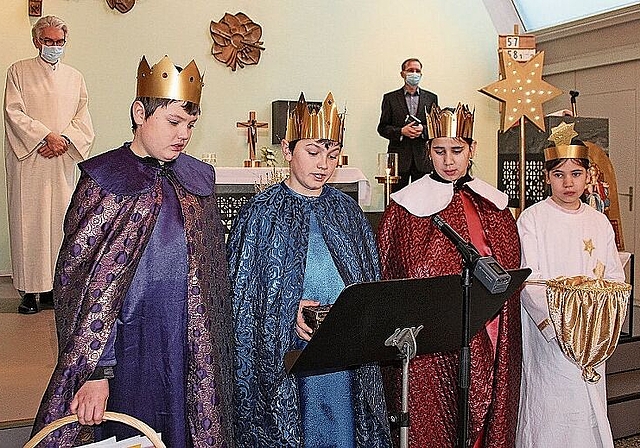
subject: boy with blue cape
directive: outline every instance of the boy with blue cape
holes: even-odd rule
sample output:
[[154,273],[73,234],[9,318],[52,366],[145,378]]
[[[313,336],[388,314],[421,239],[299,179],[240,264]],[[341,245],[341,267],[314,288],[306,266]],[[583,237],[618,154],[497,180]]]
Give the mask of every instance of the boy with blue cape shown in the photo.
[[310,111],[302,94],[288,121],[287,138],[282,143],[284,158],[290,163],[290,175],[286,180],[263,191],[242,208],[233,226],[228,242],[236,351],[235,362],[234,417],[237,447],[384,447],[391,446],[380,373],[376,364],[329,374],[299,378],[286,374],[283,360],[285,352],[303,347],[311,336],[311,329],[305,324],[301,311],[303,307],[333,303],[346,284],[379,280],[378,256],[371,228],[355,200],[326,184],[336,168],[342,147],[344,117],[339,114],[330,92],[320,109]]

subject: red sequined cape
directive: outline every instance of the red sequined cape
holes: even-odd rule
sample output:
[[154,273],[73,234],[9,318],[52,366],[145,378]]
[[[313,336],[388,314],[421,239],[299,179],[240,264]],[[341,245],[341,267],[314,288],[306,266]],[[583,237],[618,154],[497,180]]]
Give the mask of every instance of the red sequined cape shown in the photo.
[[[519,396],[521,364],[521,334],[519,293],[509,298],[500,313],[499,331],[495,359],[490,339],[484,329],[471,339],[471,366],[469,439],[471,446],[480,437],[484,438],[480,446],[493,448],[514,446]],[[382,219],[377,232],[383,279],[419,278],[462,273],[462,259],[453,244],[433,224],[430,217],[417,217],[392,201]],[[410,443],[413,447],[455,448],[457,438],[458,352],[416,356],[410,366],[410,389],[409,404],[411,423],[409,431]],[[492,254],[505,269],[517,269],[520,264],[520,247],[515,221],[509,210],[500,210],[491,202],[468,190],[477,209]],[[449,205],[438,214],[464,238],[469,241],[469,234],[459,193],[455,193]],[[398,369],[389,368],[387,374],[389,412],[399,409],[400,389]]]

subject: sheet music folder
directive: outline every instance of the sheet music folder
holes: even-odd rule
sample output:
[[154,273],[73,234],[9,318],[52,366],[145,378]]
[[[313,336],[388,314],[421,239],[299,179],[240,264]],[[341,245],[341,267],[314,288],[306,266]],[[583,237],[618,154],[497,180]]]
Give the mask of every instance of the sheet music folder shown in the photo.
[[[451,351],[460,348],[462,336],[462,287],[460,274],[430,278],[394,280],[353,284],[343,290],[311,340],[304,349],[287,352],[284,359],[287,372],[302,376],[306,376],[336,371],[368,363],[400,359],[398,348],[385,346],[385,341],[395,330],[424,325],[424,329],[417,336],[417,354]],[[471,284],[470,329],[472,336],[498,313],[505,300],[516,292],[529,275],[530,269],[509,270],[512,280],[506,291],[500,294],[490,294],[477,279]]]

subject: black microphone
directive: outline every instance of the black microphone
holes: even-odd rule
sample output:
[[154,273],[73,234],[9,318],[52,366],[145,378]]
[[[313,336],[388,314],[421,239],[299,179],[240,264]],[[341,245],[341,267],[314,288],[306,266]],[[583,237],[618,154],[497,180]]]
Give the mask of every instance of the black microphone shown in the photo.
[[437,214],[432,216],[432,220],[437,228],[454,244],[460,253],[466,265],[473,271],[473,275],[477,278],[490,293],[495,294],[505,292],[511,282],[511,277],[492,256],[487,256],[481,257],[473,244],[464,240],[452,227]]
[[576,102],[575,98],[579,96],[579,91],[577,91],[571,90],[569,93],[571,98],[571,102],[574,103]]
[[456,247],[461,254],[466,264],[474,265],[480,257],[479,253],[474,246],[466,241],[445,221],[437,214],[432,216],[432,220],[436,226]]
[[571,98],[570,101],[572,108],[572,113],[573,117],[577,117],[578,116],[577,112],[576,99],[579,95],[578,91],[571,90],[569,93]]

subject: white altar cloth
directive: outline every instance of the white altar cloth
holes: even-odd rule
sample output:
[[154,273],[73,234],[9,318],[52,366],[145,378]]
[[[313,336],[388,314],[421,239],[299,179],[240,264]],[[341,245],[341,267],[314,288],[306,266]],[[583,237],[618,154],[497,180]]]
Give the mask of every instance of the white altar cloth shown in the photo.
[[[216,177],[216,184],[221,185],[253,185],[261,182],[261,175],[264,181],[267,174],[273,173],[274,167],[247,168],[241,167],[215,167]],[[359,168],[351,167],[338,167],[328,182],[329,184],[358,183],[358,201],[360,206],[369,206],[371,203],[371,186],[369,181]],[[276,167],[275,170],[286,175],[289,171],[289,167]]]

